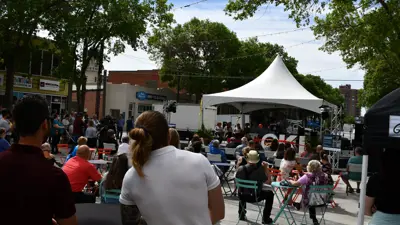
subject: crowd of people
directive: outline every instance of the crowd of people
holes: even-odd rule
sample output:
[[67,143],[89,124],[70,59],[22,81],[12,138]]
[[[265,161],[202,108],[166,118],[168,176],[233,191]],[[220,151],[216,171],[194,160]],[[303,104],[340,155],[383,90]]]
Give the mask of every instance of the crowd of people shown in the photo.
[[[213,168],[207,157],[203,139],[196,134],[192,139],[187,150],[180,150],[179,134],[175,129],[169,128],[167,120],[162,113],[151,111],[144,112],[128,128],[128,136],[123,136],[121,130],[122,123],[114,122],[109,116],[99,122],[94,119],[85,119],[79,114],[65,115],[63,119],[74,116],[74,123],[63,121],[59,124],[60,116],[50,116],[46,100],[35,94],[23,98],[16,103],[11,114],[3,113],[5,120],[11,120],[7,115],[12,115],[11,133],[18,131],[18,141],[10,146],[7,137],[7,129],[0,127],[0,180],[4,181],[0,187],[0,192],[3,196],[0,206],[2,210],[1,224],[45,224],[76,225],[77,221],[75,203],[96,203],[96,198],[109,190],[120,190],[119,200],[112,202],[120,204],[122,224],[164,224],[168,225],[183,224],[213,225],[225,217],[225,210],[219,175]],[[306,145],[301,157],[308,158],[307,170],[303,172],[296,156],[296,152],[291,145],[272,140],[268,150],[277,152],[273,157],[282,159],[280,166],[281,176],[278,180],[288,180],[291,186],[303,186],[303,197],[300,203],[292,202],[294,207],[307,207],[314,224],[319,224],[316,217],[315,204],[308,194],[310,185],[320,185],[333,184],[332,169],[327,156],[320,145],[313,149],[310,145]],[[240,220],[246,220],[246,203],[265,200],[262,218],[263,224],[270,224],[274,195],[271,191],[263,188],[264,183],[270,184],[273,180],[270,172],[267,158],[258,152],[257,141],[242,137],[238,142],[231,138],[230,142],[235,149],[236,177],[240,179],[258,181],[257,195],[253,195],[245,188],[238,188],[239,204],[238,214]],[[90,139],[101,135],[101,130],[106,130],[107,137],[114,124],[113,136],[119,148],[112,155],[112,162],[108,172],[102,173],[89,161],[92,155]],[[384,189],[379,183],[388,177],[381,174],[371,178],[367,188],[367,200],[368,213],[380,218],[388,218],[387,214],[398,214],[393,204],[389,208],[386,204],[389,198]],[[61,129],[68,129],[72,125],[71,138],[77,142],[65,163],[60,163],[55,160],[54,154],[57,150],[51,144],[57,142],[57,135]],[[229,162],[218,138],[209,144],[210,154],[221,155],[221,161]],[[362,163],[359,158],[363,149],[356,149],[356,155],[350,159],[348,163]],[[346,184],[352,189],[348,181],[352,179],[351,174],[344,173],[342,177]],[[299,179],[289,180],[294,169],[298,170],[300,175]],[[100,197],[101,202],[106,203],[110,202]],[[97,189],[96,183],[100,185]]]
[[[48,224],[71,225],[77,224],[76,209],[75,204],[84,203],[91,203],[95,201],[96,193],[87,193],[83,191],[94,183],[100,183],[103,190],[116,189],[121,190],[120,199],[122,224],[165,224],[169,225],[182,224],[214,224],[224,218],[224,203],[219,179],[214,172],[209,162],[203,155],[180,150],[173,146],[169,127],[164,115],[158,112],[148,111],[143,113],[138,117],[134,128],[129,131],[129,137],[122,137],[120,147],[112,159],[112,163],[108,172],[102,175],[89,160],[91,153],[88,143],[89,138],[83,136],[83,130],[77,140],[79,144],[71,157],[59,168],[51,154],[51,145],[47,142],[54,123],[48,109],[46,100],[36,95],[31,95],[23,98],[15,104],[12,115],[14,128],[18,130],[19,142],[12,144],[10,148],[0,153],[0,179],[4,181],[0,187],[0,193],[4,194],[0,207],[2,211],[1,224]],[[130,145],[130,139],[135,141]],[[77,115],[75,121],[81,117]],[[192,176],[183,176],[188,173]]]

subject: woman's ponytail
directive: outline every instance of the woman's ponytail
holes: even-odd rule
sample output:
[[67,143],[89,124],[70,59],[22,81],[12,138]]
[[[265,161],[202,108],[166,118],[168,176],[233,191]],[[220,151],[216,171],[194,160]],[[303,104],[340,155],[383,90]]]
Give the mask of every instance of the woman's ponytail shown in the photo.
[[143,168],[143,167],[148,160],[152,151],[153,140],[152,137],[145,128],[141,127],[136,127],[129,132],[129,137],[135,141],[132,145],[131,150],[133,154],[132,155],[132,164],[135,169],[140,177],[144,177]]

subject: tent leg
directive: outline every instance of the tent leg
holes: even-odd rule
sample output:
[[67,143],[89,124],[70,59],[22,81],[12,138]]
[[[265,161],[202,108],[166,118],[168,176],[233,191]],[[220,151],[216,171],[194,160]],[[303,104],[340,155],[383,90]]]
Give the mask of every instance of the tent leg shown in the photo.
[[245,122],[244,107],[244,103],[242,103],[241,106],[241,113],[242,123],[241,121],[242,124],[241,126],[243,130],[245,126]]
[[366,189],[366,185],[368,170],[368,155],[363,155],[362,174],[362,178],[360,186],[361,191],[360,196],[360,200],[359,198],[360,205],[357,223],[357,225],[364,225],[365,204]]

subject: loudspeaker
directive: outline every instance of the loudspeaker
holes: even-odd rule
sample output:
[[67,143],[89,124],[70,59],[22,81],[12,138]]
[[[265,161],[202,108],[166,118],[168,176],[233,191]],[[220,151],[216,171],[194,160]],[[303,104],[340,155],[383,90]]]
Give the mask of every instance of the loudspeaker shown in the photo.
[[305,129],[301,127],[298,127],[298,136],[304,136],[305,134]]
[[329,119],[329,112],[327,111],[323,111],[321,114],[323,120],[327,119],[328,117]]
[[355,134],[353,142],[353,147],[361,147],[362,145],[363,138],[363,134],[364,124],[355,124]]

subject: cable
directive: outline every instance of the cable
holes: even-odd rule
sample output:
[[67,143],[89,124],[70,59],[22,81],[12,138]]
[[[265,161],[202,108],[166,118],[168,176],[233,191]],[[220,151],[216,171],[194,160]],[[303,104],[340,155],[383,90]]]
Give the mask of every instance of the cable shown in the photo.
[[[193,63],[201,63],[212,62],[229,61],[239,59],[249,58],[250,57],[263,55],[271,52],[269,51],[265,51],[263,52],[257,53],[240,56],[232,57],[226,57],[228,58],[223,57],[218,59],[205,60],[187,61],[184,62]],[[283,48],[286,49],[287,49],[299,46],[313,42],[317,41],[317,39],[312,39],[314,40],[311,40],[296,44],[289,46]],[[121,54],[123,55],[132,57],[136,57],[131,55],[126,54]],[[179,61],[183,62],[182,60]]]
[[173,8],[172,11],[175,11],[179,9],[187,8],[194,5],[200,4],[200,3],[208,1],[209,0],[202,0],[200,1],[195,2],[179,7]]

